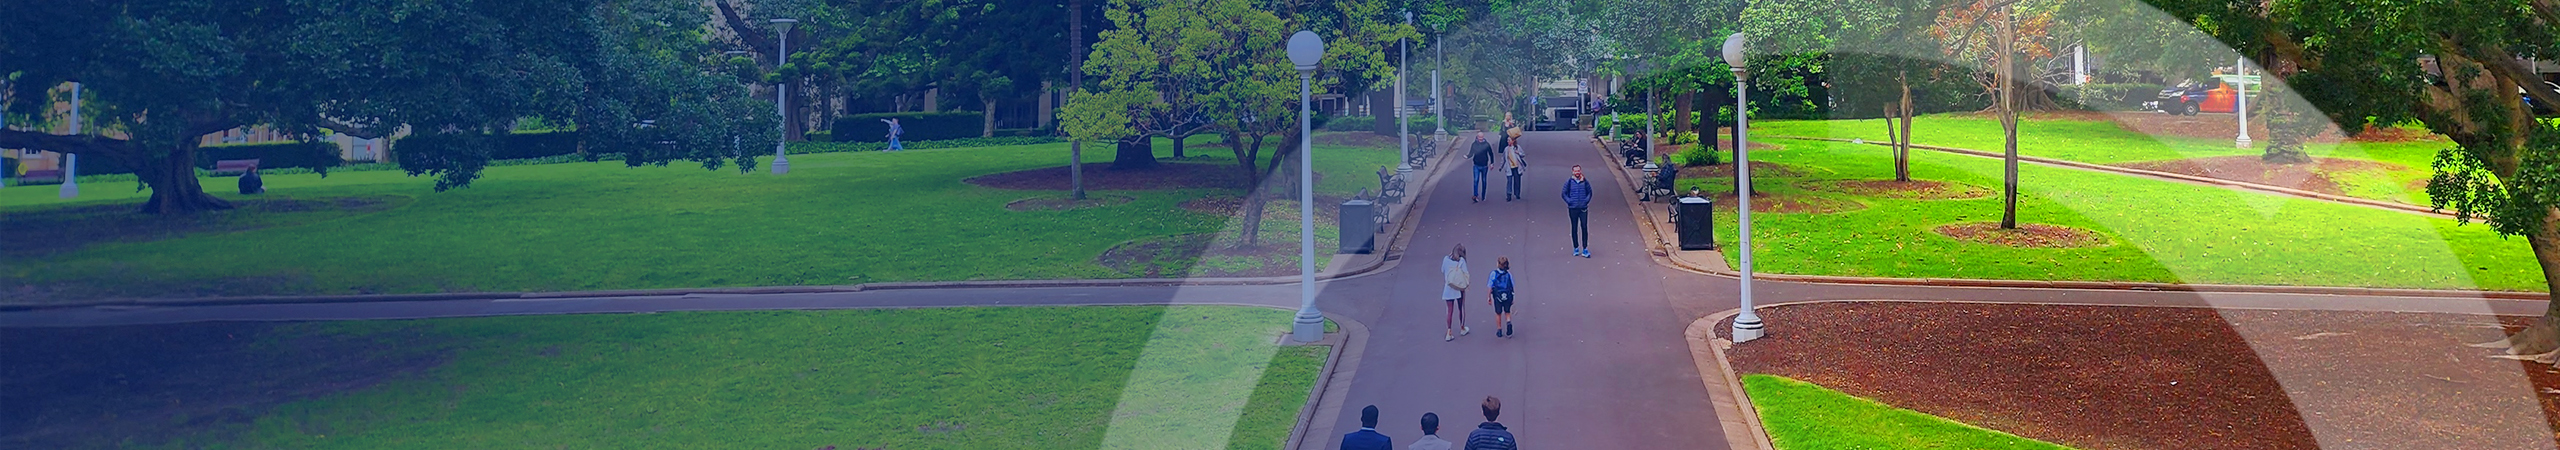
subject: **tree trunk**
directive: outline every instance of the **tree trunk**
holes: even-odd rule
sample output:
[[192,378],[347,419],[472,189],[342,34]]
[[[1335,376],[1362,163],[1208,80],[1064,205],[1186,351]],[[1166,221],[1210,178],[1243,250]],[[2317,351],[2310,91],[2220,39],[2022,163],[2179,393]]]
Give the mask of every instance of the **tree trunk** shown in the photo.
[[[2507,339],[2513,345],[2508,349],[2510,354],[2527,355],[2548,353],[2560,349],[2560,301],[2550,301],[2541,319]],[[2560,210],[2546,210],[2544,223],[2540,231],[2525,235],[2529,246],[2542,271],[2548,286],[2560,286]]]
[[[1695,94],[1687,92],[1675,93],[1675,112],[1671,129],[1675,136],[1680,133],[1693,131],[1694,122],[1692,118],[1693,104]],[[1671,139],[1670,143],[1679,143],[1678,139]]]
[[1117,141],[1114,163],[1109,167],[1114,170],[1144,170],[1157,168],[1158,164],[1152,151],[1152,136],[1145,135],[1127,138]]
[[987,138],[992,137],[996,127],[995,123],[996,101],[987,99],[982,97],[981,101],[982,105],[982,118],[983,124],[981,138]]
[[[1373,133],[1384,136],[1392,136],[1397,134],[1396,124],[1393,120],[1394,107],[1393,93],[1388,91],[1373,91],[1368,93],[1370,100],[1370,115],[1373,121]],[[1314,124],[1318,129],[1324,124]]]
[[155,161],[146,159],[136,166],[137,174],[153,193],[142,209],[142,213],[169,215],[233,209],[233,204],[205,193],[199,179],[194,174],[193,156],[197,143],[192,140],[182,140],[177,149],[161,159]]
[[[1070,87],[1071,91],[1081,91],[1085,55],[1083,25],[1084,9],[1082,0],[1068,0],[1068,16],[1070,40],[1068,49],[1070,62],[1069,67]],[[1071,200],[1082,200],[1086,198],[1085,192],[1081,183],[1081,154],[1082,140],[1070,142]]]
[[2268,145],[2261,158],[2264,162],[2282,164],[2297,164],[2313,162],[2303,148],[2304,144],[2328,122],[2305,113],[2284,100],[2290,90],[2282,81],[2297,71],[2295,65],[2286,60],[2272,60],[2276,63],[2263,77],[2267,82],[2261,84],[2263,91],[2258,101],[2251,104],[2260,106],[2262,120],[2267,125]]
[[1997,64],[1995,75],[1999,89],[1998,105],[2004,133],[2004,193],[2003,212],[2000,229],[2017,229],[2018,168],[2016,94],[2014,47],[2014,6],[2004,8],[1998,21]]
[[1913,100],[1906,73],[1897,73],[1897,80],[1900,90],[1899,106],[1893,109],[1900,120],[1900,130],[1895,135],[1893,146],[1897,181],[1910,181],[1909,170],[1909,158],[1912,142],[1912,123],[1916,116],[1914,109]]
[[1186,157],[1185,150],[1185,144],[1190,134],[1173,136],[1171,144],[1172,158],[1179,160]]

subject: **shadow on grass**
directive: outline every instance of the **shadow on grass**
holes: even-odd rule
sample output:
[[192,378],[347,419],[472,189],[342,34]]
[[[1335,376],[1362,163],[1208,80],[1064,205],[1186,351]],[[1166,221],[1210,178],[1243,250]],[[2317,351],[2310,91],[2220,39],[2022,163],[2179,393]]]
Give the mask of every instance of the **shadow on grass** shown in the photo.
[[65,329],[0,328],[0,393],[0,439],[0,448],[92,448],[162,442],[181,437],[206,438],[201,433],[237,432],[283,403],[361,389],[438,366],[448,360],[450,349],[419,332],[399,331],[365,336],[291,331],[299,325],[262,323],[209,323],[197,324]]
[[11,211],[0,215],[0,229],[10,230],[8,239],[0,239],[0,259],[35,258],[79,250],[95,244],[141,242],[182,237],[193,234],[232,232],[282,226],[291,226],[392,209],[408,203],[412,199],[404,196],[362,196],[307,199],[284,197],[232,201],[238,209],[189,215],[167,216],[138,213],[135,205],[115,204]]

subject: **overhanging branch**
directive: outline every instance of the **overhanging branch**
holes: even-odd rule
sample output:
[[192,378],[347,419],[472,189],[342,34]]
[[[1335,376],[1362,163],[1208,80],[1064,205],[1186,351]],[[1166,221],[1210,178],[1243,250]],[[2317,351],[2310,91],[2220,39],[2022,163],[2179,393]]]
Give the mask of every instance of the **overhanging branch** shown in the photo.
[[0,148],[20,148],[70,154],[117,156],[125,156],[131,154],[133,149],[127,140],[85,135],[62,135],[16,130],[0,129]]

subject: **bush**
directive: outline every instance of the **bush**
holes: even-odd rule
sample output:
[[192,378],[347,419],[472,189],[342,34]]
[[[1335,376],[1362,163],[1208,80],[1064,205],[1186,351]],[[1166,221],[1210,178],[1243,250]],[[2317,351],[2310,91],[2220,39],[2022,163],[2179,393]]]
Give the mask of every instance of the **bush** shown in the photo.
[[200,147],[194,155],[194,164],[198,169],[212,170],[218,161],[256,159],[260,169],[275,169],[298,168],[324,172],[328,169],[343,164],[340,148],[335,144],[327,142],[312,142],[289,141],[248,144],[220,145]]
[[1344,116],[1331,118],[1325,121],[1320,128],[1325,131],[1347,132],[1364,131],[1374,131],[1375,118],[1366,116]]
[[1721,164],[1721,152],[1711,149],[1712,145],[1702,144],[1695,144],[1686,146],[1672,158],[1674,162],[1684,167]]
[[2058,100],[2085,110],[2102,111],[2136,111],[2141,109],[2141,103],[2155,100],[2162,86],[2154,84],[2088,84],[2086,85],[2068,85],[2056,87],[2055,95]]
[[[902,147],[909,150],[974,147],[1030,145],[1060,142],[1060,140],[1052,137],[1009,137],[977,138],[968,138],[922,141],[902,141]],[[812,142],[790,142],[788,151],[792,154],[829,153],[864,151],[879,151],[886,148],[886,142]]]
[[444,146],[467,145],[466,139],[486,139],[483,144],[490,146],[486,149],[488,158],[492,160],[505,160],[547,158],[579,153],[579,135],[572,131],[556,131],[554,132],[514,133],[480,136],[452,135],[415,135],[401,139],[394,144],[394,154],[403,148],[429,152],[445,152]]
[[831,131],[812,131],[804,133],[804,137],[807,141],[822,142],[834,142]]
[[979,137],[984,130],[984,117],[978,112],[955,111],[938,113],[924,113],[918,112],[861,114],[842,117],[838,120],[831,131],[832,142],[887,142],[888,124],[882,121],[886,119],[898,119],[903,129],[902,141],[917,141],[974,138]]

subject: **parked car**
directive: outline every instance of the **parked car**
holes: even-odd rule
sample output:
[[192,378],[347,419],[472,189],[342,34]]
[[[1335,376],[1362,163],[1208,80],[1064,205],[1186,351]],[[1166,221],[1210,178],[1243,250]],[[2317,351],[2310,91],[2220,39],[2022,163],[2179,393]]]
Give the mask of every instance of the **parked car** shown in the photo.
[[2229,113],[2234,110],[2238,91],[2228,84],[2217,81],[2209,85],[2192,82],[2187,82],[2165,88],[2158,93],[2158,100],[2143,103],[2144,109],[2163,112],[2172,115],[2194,115],[2200,112]]

